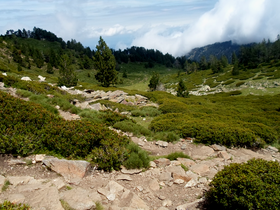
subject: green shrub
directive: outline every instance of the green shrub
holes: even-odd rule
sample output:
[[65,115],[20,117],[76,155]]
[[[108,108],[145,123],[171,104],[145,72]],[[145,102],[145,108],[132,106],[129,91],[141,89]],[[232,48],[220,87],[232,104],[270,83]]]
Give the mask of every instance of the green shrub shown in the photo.
[[131,121],[125,120],[126,121],[116,122],[113,126],[114,128],[119,129],[125,132],[131,132],[135,134],[136,135],[142,135],[147,136],[151,135],[151,131],[147,129],[140,125],[136,124]]
[[30,210],[30,207],[28,205],[24,204],[16,204],[12,203],[9,201],[4,201],[4,202],[0,204],[0,210]]
[[174,142],[179,140],[180,136],[178,135],[174,132],[159,132],[154,135],[154,139],[156,139],[168,142]]
[[102,125],[90,123],[86,121],[66,121],[59,117],[52,114],[39,105],[32,102],[27,102],[13,97],[0,91],[0,153],[7,153],[25,155],[38,151],[49,151],[64,157],[75,158],[80,158],[95,157],[92,161],[98,164],[100,169],[110,170],[113,168],[118,169],[124,160],[125,147],[128,143],[128,139],[119,135]]
[[131,142],[127,147],[127,158],[124,162],[123,165],[128,169],[132,169],[139,168],[137,169],[144,168],[148,168],[149,166],[150,159],[147,152],[143,150],[137,145],[135,143]]
[[278,162],[268,161],[257,159],[253,159],[245,163],[239,164],[235,163],[225,167],[224,169],[216,174],[210,185],[211,186],[210,190],[206,193],[207,209],[226,209],[230,210],[241,209],[259,209],[263,210],[272,209],[279,209],[280,203],[280,167]]
[[182,152],[176,152],[172,153],[166,156],[168,157],[165,157],[171,161],[176,160],[178,158],[185,158],[190,159],[190,157]]
[[234,80],[229,80],[225,82],[224,81],[223,85],[227,85],[231,84],[235,82]]
[[244,82],[238,82],[237,84],[236,82],[236,87],[240,87],[242,85],[246,83]]
[[142,117],[154,117],[160,115],[161,113],[157,108],[153,107],[143,107],[143,108],[135,110],[132,110],[131,113],[132,116],[137,117],[141,116]]
[[159,106],[159,110],[163,113],[165,114],[168,113],[182,113],[186,112],[187,108],[187,105],[184,103],[177,100],[174,100],[171,99],[167,100],[161,100],[160,103],[163,103]]

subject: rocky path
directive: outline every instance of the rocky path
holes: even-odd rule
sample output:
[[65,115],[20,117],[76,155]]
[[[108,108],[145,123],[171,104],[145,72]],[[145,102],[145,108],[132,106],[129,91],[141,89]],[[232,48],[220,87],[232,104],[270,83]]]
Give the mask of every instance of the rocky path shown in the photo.
[[[246,149],[229,149],[216,145],[209,146],[197,145],[186,141],[173,144],[164,145],[154,142],[146,142],[143,138],[131,137],[135,142],[140,143],[144,142],[144,145],[160,155],[174,151],[181,151],[191,156],[191,159],[179,158],[174,161],[170,161],[164,158],[160,158],[150,163],[150,168],[144,171],[140,170],[127,170],[124,168],[120,171],[115,171],[108,173],[91,168],[89,163],[85,161],[76,161],[60,160],[56,158],[37,155],[24,158],[14,158],[10,156],[1,156],[0,163],[0,172],[1,170],[0,183],[1,188],[8,179],[10,183],[7,189],[0,194],[0,202],[6,199],[16,203],[28,203],[34,209],[44,209],[61,210],[67,205],[74,209],[80,210],[95,209],[97,205],[101,205],[106,209],[110,210],[133,209],[176,209],[180,210],[201,209],[200,203],[203,199],[204,192],[209,189],[209,184],[216,173],[231,163],[238,163],[245,162],[252,158],[260,158],[268,160],[280,161],[280,156],[276,149],[271,147],[257,151],[253,151]],[[183,165],[189,170],[185,171],[181,165]]]

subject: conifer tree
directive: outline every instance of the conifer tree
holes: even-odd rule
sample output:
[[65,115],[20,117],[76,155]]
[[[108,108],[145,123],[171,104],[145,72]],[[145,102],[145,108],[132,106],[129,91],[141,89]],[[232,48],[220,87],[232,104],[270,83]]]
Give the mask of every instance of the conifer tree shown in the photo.
[[189,94],[185,85],[182,79],[181,78],[178,84],[177,95],[179,97],[188,97]]
[[238,61],[237,63],[237,60],[234,64],[233,70],[232,71],[232,75],[239,75]]
[[96,75],[95,76],[96,80],[100,82],[102,86],[109,87],[111,83],[112,84],[116,84],[117,82],[117,71],[115,70],[116,64],[115,58],[111,51],[101,36],[100,39],[96,48],[97,49],[94,55],[94,65],[97,71]]
[[154,72],[153,73],[152,78],[150,80],[149,85],[148,85],[151,91],[157,90],[156,89],[159,84],[159,74]]
[[73,68],[71,64],[71,59],[70,61],[69,57],[65,54],[61,56],[59,71],[60,76],[58,79],[58,86],[63,86],[63,85],[67,87],[74,86],[76,86],[78,80]]

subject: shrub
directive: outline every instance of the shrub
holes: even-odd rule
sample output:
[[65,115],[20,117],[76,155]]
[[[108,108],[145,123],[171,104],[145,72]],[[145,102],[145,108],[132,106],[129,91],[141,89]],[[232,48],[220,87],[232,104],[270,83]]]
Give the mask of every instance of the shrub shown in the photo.
[[229,80],[225,82],[224,81],[223,85],[227,85],[231,84],[235,82],[234,80]]
[[242,85],[246,83],[244,82],[238,82],[237,84],[236,82],[236,87],[240,87]]
[[140,125],[136,124],[131,121],[125,120],[126,121],[116,122],[113,126],[114,128],[119,129],[125,132],[131,132],[135,134],[136,135],[141,135],[139,134],[146,136],[147,136],[151,135],[151,131],[147,129]]
[[145,117],[149,116],[150,117],[154,117],[160,115],[161,113],[157,108],[153,107],[144,107],[139,110],[132,110],[131,113],[132,116],[137,117],[142,116],[140,117]]
[[269,161],[258,159],[251,159],[247,163],[239,164],[235,163],[225,167],[224,169],[216,174],[210,185],[210,190],[206,194],[207,207],[210,209],[259,209],[263,210],[270,209],[279,209],[280,203],[280,167],[278,162]]
[[176,152],[172,153],[166,156],[168,157],[165,157],[171,161],[176,160],[178,158],[185,158],[190,159],[190,157],[182,152]]
[[166,113],[182,113],[186,112],[187,108],[187,105],[184,103],[177,100],[175,100],[169,99],[171,100],[166,100],[162,101],[162,103],[159,108],[160,111],[165,114]]
[[104,126],[97,124],[93,124],[86,121],[66,121],[59,117],[54,115],[47,111],[41,106],[37,104],[20,100],[2,92],[0,92],[0,118],[1,122],[0,127],[0,153],[10,153],[14,154],[25,155],[40,151],[49,151],[64,157],[75,158],[79,158],[96,157],[92,161],[98,164],[100,169],[110,170],[113,168],[118,169],[124,160],[125,147],[128,143],[128,139],[117,134]]
[[127,147],[127,159],[123,162],[124,166],[128,169],[143,168],[148,168],[149,166],[150,159],[147,152],[143,150],[137,145],[135,143],[131,142]]
[[170,142],[178,141],[180,137],[176,133],[171,131],[172,132],[159,132],[154,135],[154,139],[158,139],[163,141]]
[[0,204],[0,210],[30,210],[30,207],[28,205],[24,204],[16,204],[12,203],[9,201],[4,201],[4,202]]

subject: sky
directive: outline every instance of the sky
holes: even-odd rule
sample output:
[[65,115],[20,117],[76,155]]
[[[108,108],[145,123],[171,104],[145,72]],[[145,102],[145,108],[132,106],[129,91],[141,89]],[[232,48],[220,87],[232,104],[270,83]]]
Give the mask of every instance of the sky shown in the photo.
[[51,32],[62,38],[66,41],[73,39],[94,50],[101,35],[109,47],[117,50],[136,46],[159,50],[164,53],[168,53],[174,56],[180,56],[184,55],[194,48],[203,46],[217,42],[230,41],[240,44],[255,42],[259,42],[265,39],[275,40],[280,31],[280,0],[274,0],[157,0],[0,0],[0,34],[5,34],[7,30],[11,29],[15,30],[20,29],[32,30],[34,26]]

